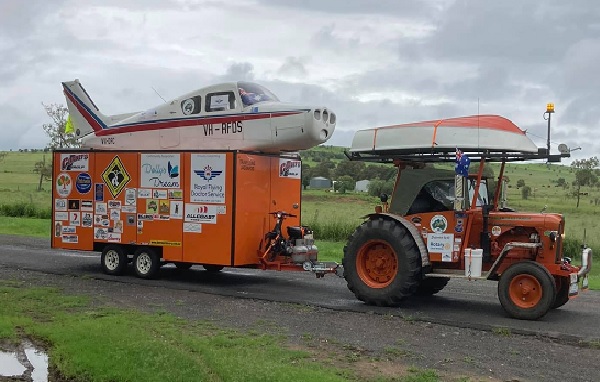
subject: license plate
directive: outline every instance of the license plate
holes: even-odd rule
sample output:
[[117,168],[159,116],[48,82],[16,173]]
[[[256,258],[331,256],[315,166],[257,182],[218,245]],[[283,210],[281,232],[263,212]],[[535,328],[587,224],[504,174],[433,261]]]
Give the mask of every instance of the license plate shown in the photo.
[[574,273],[570,274],[570,282],[571,284],[579,282],[578,281],[578,277],[577,273]]

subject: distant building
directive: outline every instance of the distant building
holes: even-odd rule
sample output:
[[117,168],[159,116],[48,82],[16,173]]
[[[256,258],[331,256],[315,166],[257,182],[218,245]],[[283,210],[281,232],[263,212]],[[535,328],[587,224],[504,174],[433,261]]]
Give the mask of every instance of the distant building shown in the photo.
[[314,177],[310,179],[309,187],[312,189],[328,189],[332,187],[332,181],[324,177]]
[[368,187],[370,183],[370,181],[368,180],[359,180],[361,181],[357,181],[355,187],[355,192],[366,192],[368,191]]

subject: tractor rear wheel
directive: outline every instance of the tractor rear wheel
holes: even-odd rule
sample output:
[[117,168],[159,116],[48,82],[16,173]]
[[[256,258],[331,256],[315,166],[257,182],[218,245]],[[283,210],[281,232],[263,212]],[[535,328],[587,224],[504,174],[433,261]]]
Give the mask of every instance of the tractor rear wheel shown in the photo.
[[420,296],[430,296],[436,294],[444,288],[449,282],[450,278],[446,277],[428,277],[423,279],[417,288],[415,295]]
[[384,306],[394,306],[399,304],[404,298],[413,294],[417,288],[421,270],[421,265],[420,253],[414,240],[406,228],[394,220],[379,218],[365,222],[355,230],[344,249],[344,256],[343,260],[344,274],[348,287],[358,299],[371,305]]
[[556,295],[556,286],[553,278],[546,268],[535,262],[529,261],[512,264],[507,270],[502,273],[498,286],[498,293],[501,304],[507,313],[514,318],[528,320],[534,320],[543,317],[552,307],[555,301]]
[[569,296],[570,278],[568,277],[555,277],[556,285],[556,298],[552,307],[552,309],[558,308],[566,304],[569,300]]

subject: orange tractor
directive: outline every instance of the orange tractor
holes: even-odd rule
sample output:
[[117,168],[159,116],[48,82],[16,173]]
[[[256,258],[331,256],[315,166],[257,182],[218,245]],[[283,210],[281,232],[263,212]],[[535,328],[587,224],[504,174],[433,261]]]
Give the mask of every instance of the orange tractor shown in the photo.
[[[551,309],[562,306],[582,288],[587,288],[587,275],[591,269],[592,253],[585,245],[581,253],[582,265],[577,268],[563,252],[565,221],[563,215],[552,213],[521,213],[505,206],[502,199],[505,162],[544,159],[550,162],[559,162],[561,158],[569,156],[569,149],[560,145],[561,154],[551,155],[548,149],[540,149],[511,121],[496,115],[480,115],[439,121],[429,121],[357,131],[348,154],[349,159],[393,163],[399,170],[390,204],[387,195],[381,195],[382,203],[352,235],[344,249],[344,276],[351,291],[363,302],[380,306],[394,306],[410,295],[432,295],[443,289],[452,277],[473,280],[497,280],[499,300],[507,313],[517,319],[539,319]],[[501,162],[500,171],[497,180],[487,174],[483,166],[489,162]],[[434,168],[431,163],[455,163],[455,170]],[[477,174],[468,174],[469,161],[480,162]]]

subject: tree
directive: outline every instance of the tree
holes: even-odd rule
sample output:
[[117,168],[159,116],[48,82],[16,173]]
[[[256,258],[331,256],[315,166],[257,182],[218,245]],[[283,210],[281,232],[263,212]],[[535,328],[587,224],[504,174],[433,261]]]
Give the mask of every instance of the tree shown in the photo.
[[579,208],[580,198],[580,188],[583,186],[591,186],[595,185],[598,181],[598,177],[594,169],[598,167],[600,163],[600,160],[596,157],[592,157],[587,159],[576,160],[571,164],[571,168],[575,170],[576,179],[573,185],[577,188],[576,194],[577,198],[577,203],[576,207]]
[[335,182],[334,187],[335,191],[336,191],[343,194],[350,190],[354,190],[355,186],[355,182],[356,183],[352,177],[348,175],[344,175],[344,176],[339,177],[337,181]]
[[383,193],[390,195],[393,193],[394,183],[393,181],[376,180],[372,180],[369,184],[368,189],[368,194],[374,196],[379,197]]
[[517,179],[516,187],[519,188],[526,186],[525,185],[525,181],[523,179],[519,179],[518,181]]
[[529,196],[531,193],[531,187],[527,186],[523,186],[521,189],[522,199],[527,200]]
[[45,154],[42,161],[36,162],[33,170],[35,173],[39,173],[40,177],[38,186],[37,191],[42,191],[42,183],[44,180],[49,181],[52,177],[52,163],[50,162],[47,163],[45,160]]
[[52,122],[43,125],[43,129],[50,139],[48,146],[53,149],[62,148],[75,148],[80,146],[79,142],[74,133],[66,133],[65,129],[68,117],[68,110],[66,106],[57,104],[46,105],[42,103],[43,106],[48,116],[52,121]]

